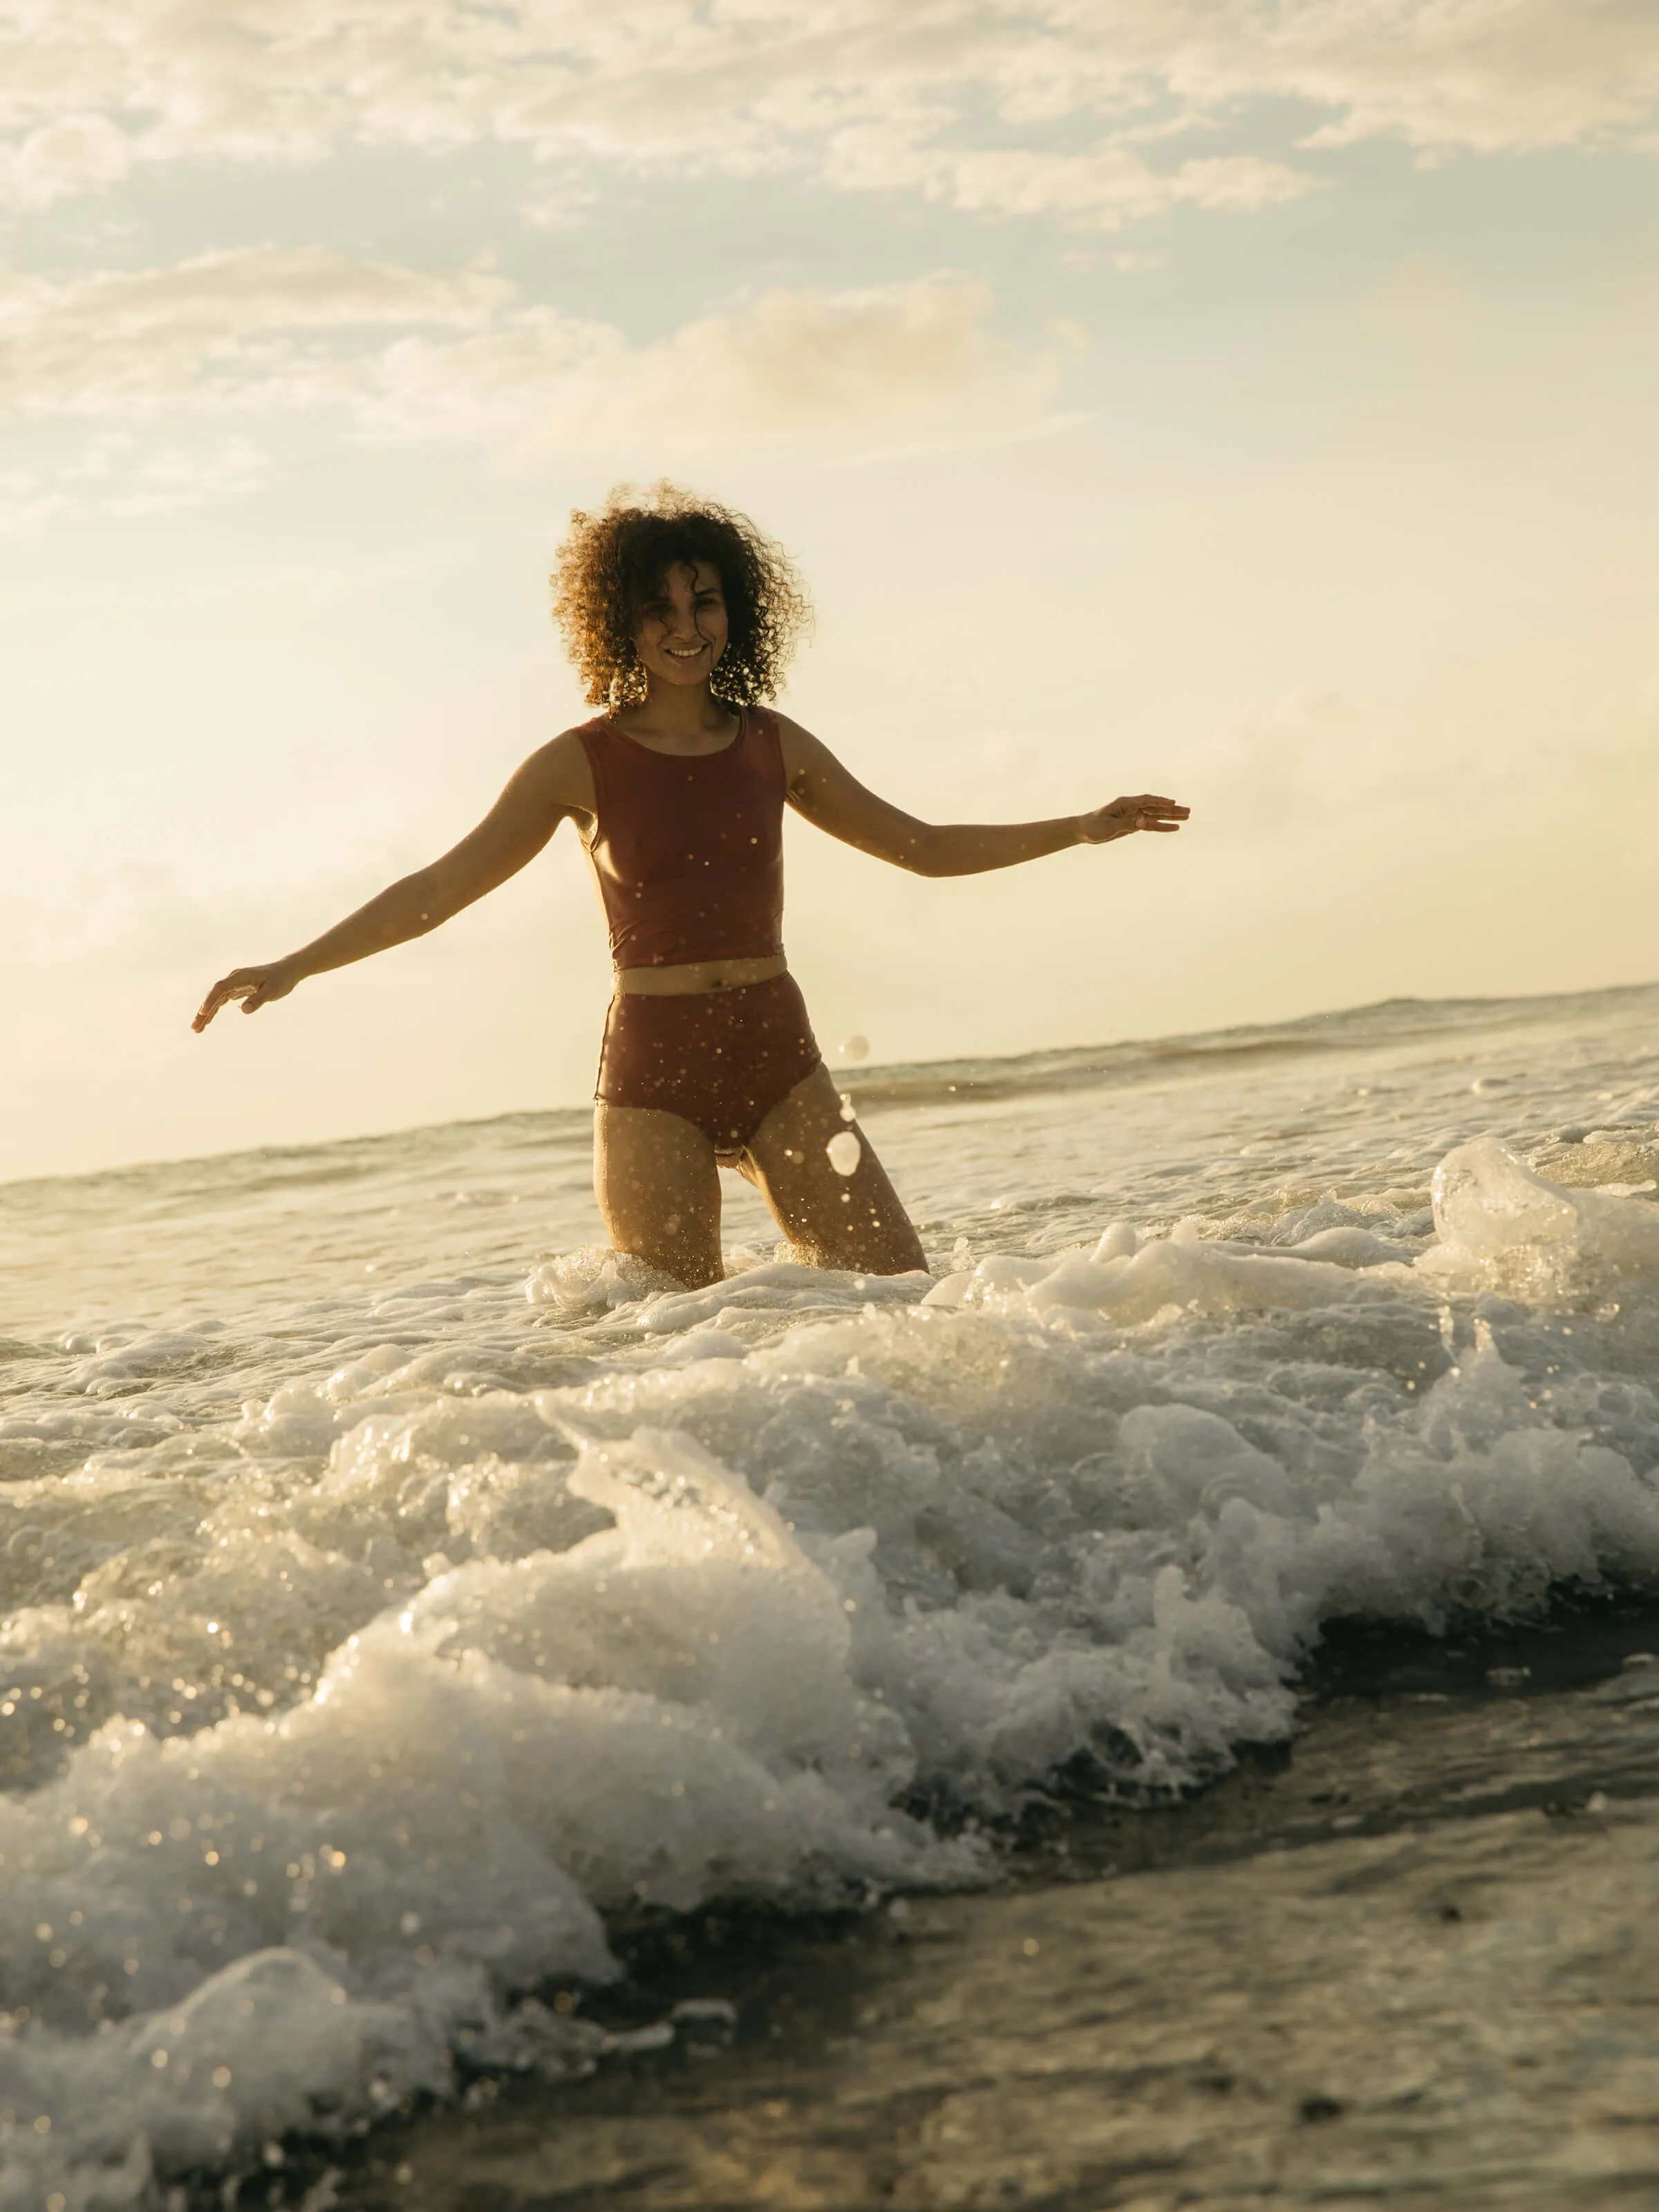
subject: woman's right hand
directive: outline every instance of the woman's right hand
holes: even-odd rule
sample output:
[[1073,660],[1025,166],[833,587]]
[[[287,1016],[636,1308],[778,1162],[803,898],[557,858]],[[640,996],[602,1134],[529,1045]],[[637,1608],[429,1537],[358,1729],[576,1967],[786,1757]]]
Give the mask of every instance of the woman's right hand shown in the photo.
[[266,1004],[289,994],[301,978],[290,962],[282,961],[273,963],[235,969],[215,984],[208,994],[191,1025],[196,1034],[204,1031],[221,1008],[231,1000],[240,999],[244,1013],[251,1013]]

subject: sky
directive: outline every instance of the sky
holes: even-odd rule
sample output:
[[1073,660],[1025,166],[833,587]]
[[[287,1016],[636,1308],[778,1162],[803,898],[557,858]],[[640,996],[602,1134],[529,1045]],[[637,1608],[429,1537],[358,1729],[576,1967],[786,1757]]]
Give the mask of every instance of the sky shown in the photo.
[[665,474],[750,512],[805,570],[817,622],[781,702],[884,794],[934,820],[1046,817],[1149,789],[1191,805],[1189,827],[973,880],[921,882],[790,825],[787,945],[827,1049],[860,1032],[878,1061],[998,1054],[1280,1018],[1381,999],[1581,989],[1659,975],[1653,820],[1659,793],[1659,9],[1626,0],[0,0],[0,1180],[581,1103],[590,1097],[609,975],[595,897],[568,826],[524,875],[434,935],[192,1036],[188,1018],[216,975],[288,951],[464,833],[524,755],[586,713],[547,611],[547,574],[572,508]]

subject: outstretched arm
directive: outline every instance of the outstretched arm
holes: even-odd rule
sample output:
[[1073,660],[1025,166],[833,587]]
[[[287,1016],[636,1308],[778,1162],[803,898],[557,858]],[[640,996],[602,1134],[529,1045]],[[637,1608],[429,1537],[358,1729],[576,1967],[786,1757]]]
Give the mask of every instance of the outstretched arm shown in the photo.
[[1139,831],[1173,832],[1188,818],[1190,810],[1159,795],[1125,797],[1080,815],[1032,823],[999,824],[940,824],[924,822],[881,799],[858,781],[825,745],[799,725],[780,716],[790,803],[817,826],[860,850],[921,875],[938,877],[976,873],[1020,864],[1080,844],[1101,844]]
[[436,861],[393,884],[313,942],[274,963],[234,969],[211,988],[191,1025],[199,1034],[225,1004],[239,998],[246,1013],[287,995],[305,978],[350,963],[429,932],[516,873],[542,850],[565,815],[592,810],[591,781],[579,740],[568,732],[534,754],[516,771],[488,814],[468,836]]

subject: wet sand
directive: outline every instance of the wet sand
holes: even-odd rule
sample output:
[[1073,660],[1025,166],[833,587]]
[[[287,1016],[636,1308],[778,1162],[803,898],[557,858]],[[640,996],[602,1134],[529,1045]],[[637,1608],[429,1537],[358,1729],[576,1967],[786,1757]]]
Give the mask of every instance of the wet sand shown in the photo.
[[837,1924],[800,1927],[724,1917],[639,1936],[628,1995],[598,2001],[619,2022],[663,2015],[684,2000],[726,2000],[736,2020],[682,2017],[673,2045],[568,2082],[480,2079],[465,2105],[379,2129],[344,2165],[307,2160],[283,2180],[362,2212],[514,2212],[777,2206],[824,2211],[1018,2205],[1077,2212],[1271,2206],[1626,2207],[1659,2204],[1659,1615],[1631,1612],[1462,1649],[1351,1644],[1334,1660],[1296,1744],[1177,1808],[1110,1814],[1083,1809],[1041,1820],[999,1893],[906,1899]]

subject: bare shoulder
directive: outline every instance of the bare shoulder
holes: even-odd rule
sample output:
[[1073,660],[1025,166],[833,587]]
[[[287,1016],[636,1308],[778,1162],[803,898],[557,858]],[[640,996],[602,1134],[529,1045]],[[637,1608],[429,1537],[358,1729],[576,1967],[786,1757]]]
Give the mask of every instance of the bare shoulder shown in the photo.
[[834,759],[823,742],[798,721],[777,709],[773,709],[787,780],[792,788],[802,779]]
[[777,726],[781,738],[787,745],[792,743],[803,741],[808,744],[816,745],[820,742],[802,724],[780,709],[774,708],[769,710]]
[[579,726],[564,730],[527,757],[515,773],[509,786],[533,805],[562,811],[591,815],[596,805],[592,770]]

